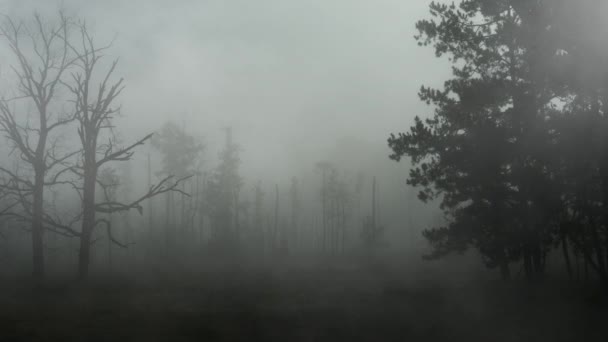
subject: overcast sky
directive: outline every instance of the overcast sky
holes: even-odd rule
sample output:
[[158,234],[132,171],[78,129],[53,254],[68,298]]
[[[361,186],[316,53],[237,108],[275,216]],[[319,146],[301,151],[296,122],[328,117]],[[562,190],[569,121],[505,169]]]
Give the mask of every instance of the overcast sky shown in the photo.
[[186,125],[191,131],[206,137],[212,149],[218,148],[217,138],[224,126],[233,125],[236,139],[244,146],[244,160],[252,170],[263,171],[268,162],[286,166],[297,151],[322,160],[324,150],[340,138],[354,137],[383,146],[389,133],[406,130],[415,115],[429,113],[429,109],[418,101],[417,91],[422,84],[439,85],[449,72],[447,64],[436,59],[431,48],[419,48],[414,39],[416,20],[428,17],[428,1],[380,0],[316,0],[300,1],[278,0],[127,0],[80,1],[74,0],[0,0],[0,11],[13,16],[30,15],[36,10],[42,13],[53,13],[61,3],[70,13],[87,19],[99,40],[117,38],[111,54],[120,58],[120,73],[124,75],[127,87],[121,98],[125,115],[123,132],[127,137],[158,129],[164,121],[171,119]]

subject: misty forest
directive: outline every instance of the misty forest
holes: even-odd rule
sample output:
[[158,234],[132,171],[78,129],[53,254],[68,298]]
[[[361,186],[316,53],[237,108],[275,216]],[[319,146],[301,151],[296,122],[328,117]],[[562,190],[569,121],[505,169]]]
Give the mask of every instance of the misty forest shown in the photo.
[[608,0],[319,1],[240,0],[206,1],[80,1],[0,0],[0,341],[606,341],[608,305],[608,27],[605,23]]

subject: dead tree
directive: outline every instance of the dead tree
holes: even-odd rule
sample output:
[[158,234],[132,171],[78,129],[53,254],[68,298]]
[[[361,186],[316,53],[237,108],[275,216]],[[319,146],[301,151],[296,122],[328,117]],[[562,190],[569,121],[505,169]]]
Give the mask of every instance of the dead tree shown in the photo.
[[254,187],[254,198],[253,207],[254,213],[253,222],[253,233],[254,245],[257,251],[261,251],[263,255],[264,247],[264,231],[265,231],[263,222],[264,202],[264,193],[262,189],[261,183],[259,180]]
[[381,240],[385,230],[383,226],[377,224],[376,196],[376,179],[374,176],[372,184],[372,192],[371,211],[371,215],[364,218],[361,233],[361,237],[365,245],[370,253],[373,248],[380,246],[383,242]]
[[[85,24],[79,24],[78,28],[80,36],[79,45],[74,45],[68,42],[68,47],[77,57],[75,64],[78,71],[72,73],[72,83],[66,85],[72,94],[78,126],[78,134],[82,148],[81,161],[72,170],[82,178],[82,226],[80,234],[80,241],[78,271],[79,279],[87,278],[90,258],[91,238],[95,228],[101,224],[105,224],[109,240],[122,247],[127,246],[113,238],[110,221],[103,219],[96,219],[96,213],[104,213],[108,214],[135,209],[143,213],[142,202],[159,194],[175,191],[184,193],[178,187],[182,181],[190,177],[185,177],[175,180],[173,176],[167,176],[156,185],[150,186],[147,192],[137,199],[129,203],[122,203],[117,201],[95,202],[96,187],[100,168],[106,164],[117,161],[129,161],[133,155],[136,147],[142,145],[151,138],[152,134],[147,135],[129,146],[119,148],[112,134],[114,116],[119,112],[119,107],[114,105],[115,100],[124,88],[122,79],[113,83],[109,82],[117,66],[117,60],[113,61],[106,73],[102,75],[100,83],[95,87],[94,83],[95,71],[102,58],[102,52],[111,46],[96,48],[93,39],[89,33]],[[101,143],[105,132],[110,134],[107,142]]]
[[329,200],[328,202],[329,193],[328,178],[331,171],[333,167],[329,162],[324,161],[316,163],[316,167],[321,173],[322,178],[321,181],[321,187],[320,191],[322,211],[322,251],[326,252],[327,243],[328,237],[328,208]]
[[[67,17],[60,13],[57,24],[45,23],[39,15],[35,15],[32,24],[17,23],[6,17],[0,28],[0,34],[17,63],[12,68],[17,81],[16,94],[11,98],[3,97],[0,101],[0,128],[7,138],[13,149],[31,176],[16,173],[4,168],[0,171],[8,180],[5,184],[6,189],[16,195],[20,200],[24,215],[32,215],[26,218],[31,225],[34,278],[38,281],[42,280],[45,272],[43,244],[44,240],[44,214],[43,204],[45,187],[56,183],[61,171],[53,175],[49,174],[76,153],[68,153],[59,157],[57,150],[59,139],[53,135],[54,131],[73,120],[73,115],[56,113],[51,108],[57,97],[58,89],[61,85],[64,75],[73,62],[67,41],[70,23]],[[34,109],[33,121],[20,119],[27,116],[23,107],[32,104]]]
[[293,177],[291,181],[290,193],[291,215],[291,221],[290,223],[292,235],[291,233],[293,247],[297,247],[300,243],[299,228],[299,217],[300,203],[299,186],[297,178]]
[[278,223],[279,217],[278,219],[279,211],[279,188],[278,184],[275,184],[275,207],[274,214],[273,229],[271,246],[273,254],[274,252],[275,254],[277,249],[278,229]]
[[[107,202],[108,201],[116,201],[117,195],[117,189],[120,185],[120,181],[115,169],[111,168],[106,168],[101,171],[99,175],[98,184],[101,188],[103,193],[103,200]],[[113,243],[110,241],[108,241],[107,246],[107,253],[108,269],[111,270],[113,265],[112,258],[112,249]],[[113,222],[113,218],[111,213],[107,216],[107,220],[111,223]]]
[[372,219],[371,224],[372,222],[372,228],[374,232],[376,229],[376,178],[374,175],[373,179],[372,188]]
[[[200,155],[204,149],[204,145],[195,136],[188,134],[184,126],[180,126],[170,121],[164,124],[157,135],[152,140],[152,146],[160,152],[162,156],[162,170],[157,174],[166,175],[173,175],[180,177],[196,174],[201,166],[196,164],[199,159]],[[165,219],[164,232],[165,252],[167,257],[171,251],[172,247],[178,247],[172,243],[180,242],[184,242],[188,240],[184,234],[187,230],[185,226],[186,221],[185,200],[182,195],[181,203],[182,205],[181,215],[176,205],[173,193],[168,193],[166,197]]]

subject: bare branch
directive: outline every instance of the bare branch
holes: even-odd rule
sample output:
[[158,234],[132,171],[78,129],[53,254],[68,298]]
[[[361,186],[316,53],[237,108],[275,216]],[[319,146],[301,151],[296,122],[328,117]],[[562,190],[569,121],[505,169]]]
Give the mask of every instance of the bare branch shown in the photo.
[[192,177],[192,176],[183,177],[171,182],[174,176],[168,176],[160,181],[157,185],[153,185],[146,193],[136,200],[126,204],[115,201],[109,201],[96,204],[95,208],[97,212],[106,213],[112,213],[124,211],[128,211],[132,209],[137,209],[140,214],[144,213],[141,203],[146,200],[166,192],[176,192],[181,193],[187,196],[191,196],[178,188],[178,186],[184,181]]
[[109,146],[104,156],[101,160],[97,161],[97,165],[98,167],[109,161],[123,161],[131,159],[132,154],[131,150],[140,145],[142,145],[153,136],[154,133],[150,133],[143,138],[139,140],[131,145],[124,148],[118,151],[112,153],[112,145]]
[[[98,219],[95,223],[95,227],[99,224],[105,224],[108,237],[111,242],[123,248],[127,248],[131,245],[133,245],[136,243],[122,243],[115,238],[112,233],[112,228],[111,223],[109,220],[105,219]],[[95,241],[91,242],[94,243]]]

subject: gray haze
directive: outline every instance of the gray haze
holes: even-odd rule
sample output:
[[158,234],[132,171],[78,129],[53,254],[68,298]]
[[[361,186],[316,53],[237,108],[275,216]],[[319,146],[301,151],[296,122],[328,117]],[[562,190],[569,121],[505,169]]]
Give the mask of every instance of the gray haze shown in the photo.
[[[380,0],[376,1],[318,0],[302,2],[279,0],[250,1],[246,0],[180,1],[141,0],[127,1],[58,1],[10,0],[0,3],[0,12],[15,18],[30,19],[35,12],[52,19],[60,7],[70,16],[86,19],[98,44],[114,41],[108,57],[121,60],[115,76],[125,78],[126,89],[117,101],[122,104],[122,117],[116,122],[122,142],[131,142],[148,133],[156,131],[170,119],[205,141],[204,170],[213,170],[224,141],[223,128],[231,125],[237,143],[242,147],[240,172],[245,182],[242,194],[245,198],[252,196],[254,183],[262,181],[269,211],[275,184],[279,184],[282,202],[288,203],[288,190],[291,178],[296,177],[304,184],[303,210],[308,213],[307,225],[312,228],[322,214],[319,193],[320,176],[314,166],[318,161],[331,160],[341,172],[348,172],[351,178],[361,173],[366,177],[363,192],[370,196],[372,175],[378,178],[379,221],[387,227],[387,239],[396,251],[412,253],[413,259],[420,260],[420,248],[427,248],[420,231],[443,221],[435,209],[416,200],[416,191],[405,184],[409,163],[389,161],[388,134],[408,129],[415,115],[428,116],[433,110],[418,100],[417,92],[421,85],[441,86],[451,70],[447,61],[436,58],[432,49],[418,47],[414,39],[416,21],[428,16],[428,1]],[[370,200],[365,198],[353,220],[352,242],[356,242],[362,217],[369,214]],[[136,152],[131,168],[143,175],[148,148]],[[0,54],[0,65],[14,64],[6,58],[11,54],[5,51]],[[16,84],[5,79],[0,84],[4,93]],[[141,190],[145,187],[145,177],[134,177]],[[10,67],[0,67],[1,76],[11,76]],[[160,160],[153,158],[154,169],[160,169]]]
[[[600,28],[608,1],[597,1],[597,18],[577,1],[459,0],[0,0],[0,59],[0,341],[8,341],[416,341],[608,341],[605,326],[608,304],[608,74],[598,69],[608,67],[608,24]],[[111,42],[101,61],[95,53]],[[47,44],[46,31],[61,44]],[[13,28],[12,22],[25,23],[24,32]],[[424,20],[418,40],[416,22]],[[435,118],[422,124],[414,117]],[[444,90],[426,92],[421,86]]]
[[[192,131],[204,136],[213,157],[218,146],[222,126],[234,126],[236,138],[244,146],[243,167],[252,178],[272,176],[271,171],[286,179],[297,169],[325,158],[324,152],[342,137],[355,137],[378,146],[378,151],[388,154],[385,142],[388,133],[408,128],[414,115],[429,113],[415,95],[421,83],[437,85],[450,71],[443,62],[435,59],[431,49],[418,48],[413,38],[415,21],[428,15],[428,1],[380,0],[376,1],[342,0],[316,0],[303,2],[279,0],[162,1],[158,0],[106,1],[89,1],[7,0],[0,5],[0,12],[25,18],[34,11],[52,14],[61,5],[70,13],[84,18],[94,27],[97,40],[117,38],[111,53],[121,58],[119,74],[125,77],[127,87],[121,98],[124,116],[123,134],[139,135],[158,129],[168,118],[183,123]],[[265,167],[269,163],[275,166],[271,169]]]

